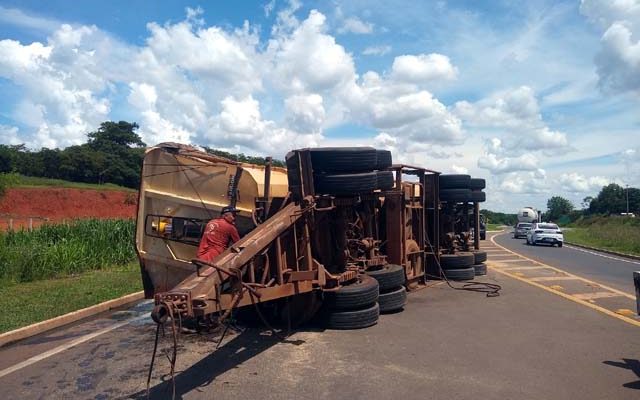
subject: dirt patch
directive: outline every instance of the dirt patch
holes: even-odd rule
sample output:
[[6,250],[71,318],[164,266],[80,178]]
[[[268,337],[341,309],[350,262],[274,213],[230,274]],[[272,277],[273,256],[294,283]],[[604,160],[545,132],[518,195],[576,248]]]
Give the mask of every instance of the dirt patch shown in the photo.
[[14,229],[28,226],[30,218],[34,227],[47,221],[58,222],[79,218],[134,218],[137,206],[137,194],[132,192],[106,191],[64,188],[14,188],[7,191],[0,201],[0,228],[7,228],[11,219]]

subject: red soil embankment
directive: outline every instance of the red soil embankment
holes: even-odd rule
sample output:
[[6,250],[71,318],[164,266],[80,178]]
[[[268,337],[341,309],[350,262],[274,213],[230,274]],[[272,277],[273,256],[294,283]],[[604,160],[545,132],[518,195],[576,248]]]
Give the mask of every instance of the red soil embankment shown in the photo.
[[136,211],[137,194],[133,192],[106,191],[64,188],[13,188],[7,190],[5,194],[0,200],[0,229],[8,226],[10,218],[12,219],[14,228],[28,225],[29,218],[33,218],[33,226],[39,225],[46,220],[56,222],[79,218],[134,218]]

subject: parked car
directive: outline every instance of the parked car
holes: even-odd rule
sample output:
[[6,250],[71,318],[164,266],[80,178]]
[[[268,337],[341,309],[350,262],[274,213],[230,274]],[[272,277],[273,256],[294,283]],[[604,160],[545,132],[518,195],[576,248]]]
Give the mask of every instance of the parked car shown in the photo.
[[563,233],[557,225],[552,223],[534,223],[527,235],[527,244],[534,245],[541,243],[546,243],[552,245],[558,245],[558,247],[562,247],[564,239],[563,237]]
[[530,229],[531,229],[532,223],[521,222],[519,223],[518,223],[514,229],[514,233],[513,236],[514,238],[527,237],[527,235]]

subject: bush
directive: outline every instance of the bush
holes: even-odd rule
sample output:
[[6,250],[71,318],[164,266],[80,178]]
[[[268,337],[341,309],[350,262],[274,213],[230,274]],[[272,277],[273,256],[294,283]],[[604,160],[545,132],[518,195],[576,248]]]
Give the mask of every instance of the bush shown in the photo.
[[14,173],[0,173],[0,197],[2,197],[5,193],[7,188],[17,185],[19,181],[20,176],[18,174]]
[[46,224],[31,232],[23,230],[0,233],[0,281],[26,282],[54,277],[66,276],[113,265],[123,265],[135,259],[134,239],[135,224],[133,220],[107,220],[87,219],[77,220],[68,224]]

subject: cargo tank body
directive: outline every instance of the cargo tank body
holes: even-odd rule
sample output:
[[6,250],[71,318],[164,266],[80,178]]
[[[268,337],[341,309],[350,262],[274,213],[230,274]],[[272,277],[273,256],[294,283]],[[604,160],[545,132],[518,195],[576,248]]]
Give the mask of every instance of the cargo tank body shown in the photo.
[[141,263],[145,296],[150,299],[156,293],[170,290],[195,271],[191,260],[196,257],[197,246],[206,222],[219,216],[223,207],[233,205],[238,209],[236,223],[239,233],[243,236],[252,231],[261,212],[260,207],[272,203],[281,203],[288,193],[286,169],[271,166],[269,187],[267,193],[269,197],[265,199],[265,166],[246,164],[207,154],[194,147],[172,143],[163,143],[147,150],[142,169],[135,240],[136,249]]

